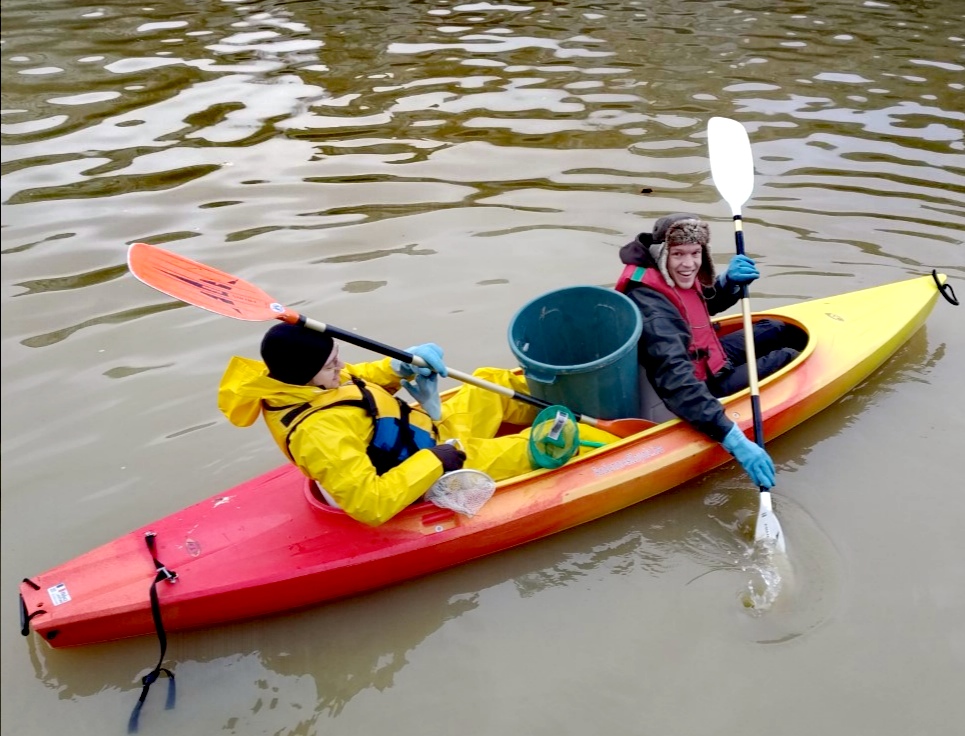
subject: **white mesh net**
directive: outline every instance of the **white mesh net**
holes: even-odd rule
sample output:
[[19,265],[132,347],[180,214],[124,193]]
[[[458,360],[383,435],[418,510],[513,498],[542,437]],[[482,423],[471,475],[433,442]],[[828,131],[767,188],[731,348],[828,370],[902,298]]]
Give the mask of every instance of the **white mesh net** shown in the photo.
[[425,499],[440,507],[449,509],[469,517],[473,517],[493,495],[496,485],[495,481],[487,474],[477,470],[462,469],[447,473],[437,480],[425,495]]

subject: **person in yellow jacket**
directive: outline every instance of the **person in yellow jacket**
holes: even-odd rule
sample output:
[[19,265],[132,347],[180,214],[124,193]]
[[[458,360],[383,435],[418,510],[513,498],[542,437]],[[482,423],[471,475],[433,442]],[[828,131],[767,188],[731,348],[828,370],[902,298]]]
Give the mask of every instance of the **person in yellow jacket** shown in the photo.
[[[495,438],[503,422],[528,427],[537,413],[531,406],[467,384],[440,406],[433,372],[446,376],[441,349],[432,343],[409,348],[408,352],[423,358],[433,371],[391,359],[348,365],[340,360],[337,346],[329,335],[302,326],[279,323],[268,330],[261,343],[262,361],[233,356],[219,386],[219,408],[235,426],[248,427],[262,415],[279,448],[304,474],[317,482],[328,499],[358,521],[375,526],[383,523],[421,497],[443,473],[466,467],[483,471],[497,481],[532,470],[527,431]],[[525,378],[499,368],[479,368],[473,375],[518,391],[526,391]],[[411,383],[406,384],[422,403],[413,408],[393,394],[414,377],[418,389]],[[595,428],[585,428],[586,439],[608,442],[616,438]],[[428,407],[439,421],[433,421],[423,407]],[[458,440],[464,451],[457,448],[448,440]]]

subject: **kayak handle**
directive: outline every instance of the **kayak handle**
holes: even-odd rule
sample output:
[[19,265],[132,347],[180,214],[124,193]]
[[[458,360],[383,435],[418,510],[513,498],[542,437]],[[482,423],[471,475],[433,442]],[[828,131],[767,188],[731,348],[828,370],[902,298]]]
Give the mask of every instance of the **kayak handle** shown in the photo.
[[952,305],[957,306],[960,304],[951,285],[939,278],[939,275],[936,269],[933,269],[932,274],[940,293]]

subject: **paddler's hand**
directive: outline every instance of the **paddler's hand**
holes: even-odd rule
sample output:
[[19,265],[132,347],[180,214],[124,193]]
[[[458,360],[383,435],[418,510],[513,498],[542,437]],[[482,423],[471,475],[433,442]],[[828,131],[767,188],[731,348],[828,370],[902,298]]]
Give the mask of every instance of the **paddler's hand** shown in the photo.
[[417,366],[411,363],[404,363],[397,359],[391,359],[390,365],[394,373],[402,379],[411,379],[414,375],[429,376],[434,372],[447,377],[447,370],[443,358],[443,349],[434,343],[428,343],[408,348],[406,352],[418,357],[425,361],[429,367]]
[[722,442],[723,447],[734,456],[751,479],[755,485],[769,489],[774,486],[776,473],[774,463],[766,451],[754,442],[746,437],[735,423]]
[[742,285],[748,284],[759,278],[760,274],[753,259],[745,255],[735,255],[729,264],[726,273],[726,279],[735,284]]
[[427,449],[431,452],[439,459],[443,467],[443,472],[446,473],[461,469],[466,459],[466,454],[456,446],[448,443],[438,445]]
[[439,421],[441,417],[441,401],[438,390],[438,373],[432,373],[428,376],[416,375],[415,381],[403,380],[402,385],[406,390],[420,405],[425,412],[435,421]]

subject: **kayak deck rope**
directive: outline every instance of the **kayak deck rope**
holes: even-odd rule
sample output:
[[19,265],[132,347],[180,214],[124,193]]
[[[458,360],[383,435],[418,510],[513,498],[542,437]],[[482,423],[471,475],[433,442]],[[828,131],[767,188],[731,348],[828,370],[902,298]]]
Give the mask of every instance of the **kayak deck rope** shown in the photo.
[[[46,613],[43,608],[28,613],[25,601],[22,594],[19,596],[20,608],[21,635],[28,636],[30,632],[30,621],[36,616]],[[40,586],[28,578],[23,578],[22,582],[28,585],[35,590],[40,590]]]
[[161,674],[165,674],[169,679],[168,693],[165,709],[174,709],[176,695],[175,676],[169,669],[162,667],[167,647],[167,639],[161,616],[157,586],[159,582],[166,581],[172,584],[177,582],[177,573],[169,570],[157,559],[155,543],[156,532],[147,532],[144,537],[157,572],[150,589],[151,610],[160,645],[160,656],[157,664],[154,669],[142,678],[142,691],[129,719],[128,728],[128,733],[136,733],[138,729],[138,718],[151,686]]

